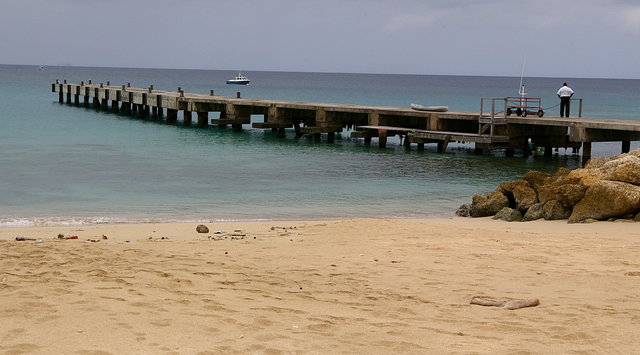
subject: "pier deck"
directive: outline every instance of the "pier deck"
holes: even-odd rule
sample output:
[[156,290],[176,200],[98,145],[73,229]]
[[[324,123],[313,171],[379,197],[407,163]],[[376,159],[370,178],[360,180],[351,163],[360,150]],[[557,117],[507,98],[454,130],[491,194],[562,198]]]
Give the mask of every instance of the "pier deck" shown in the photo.
[[[236,130],[242,130],[243,125],[251,124],[253,128],[274,129],[283,137],[287,128],[293,128],[297,136],[308,134],[326,134],[328,142],[333,142],[336,134],[349,129],[352,138],[362,138],[369,144],[372,138],[377,138],[380,146],[384,147],[389,136],[399,135],[407,148],[416,143],[419,149],[427,143],[437,143],[439,152],[444,152],[450,141],[470,142],[475,144],[476,150],[506,149],[508,155],[515,149],[522,148],[527,155],[530,140],[538,146],[545,147],[545,154],[551,154],[552,148],[563,147],[582,148],[583,161],[589,160],[591,153],[591,142],[621,142],[621,152],[628,152],[631,141],[640,141],[640,121],[580,118],[538,117],[511,117],[458,111],[440,112],[419,111],[408,108],[241,98],[239,93],[234,97],[216,96],[212,89],[209,95],[186,93],[179,88],[175,91],[154,90],[152,86],[148,88],[135,88],[128,85],[117,86],[82,82],[78,84],[53,82],[51,91],[59,94],[59,101],[70,104],[90,106],[157,120],[164,119],[168,123],[177,123],[178,112],[182,111],[182,124],[191,126],[193,112],[197,115],[196,126],[203,127],[214,125],[222,127],[230,125]],[[263,115],[263,122],[252,122],[251,115]],[[209,119],[209,112],[218,112],[219,118]]]

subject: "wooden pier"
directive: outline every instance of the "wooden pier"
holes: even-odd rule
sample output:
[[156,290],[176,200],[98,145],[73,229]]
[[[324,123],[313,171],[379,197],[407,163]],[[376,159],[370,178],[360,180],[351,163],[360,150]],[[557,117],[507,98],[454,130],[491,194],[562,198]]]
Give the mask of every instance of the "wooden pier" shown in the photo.
[[[293,128],[297,136],[326,134],[328,143],[334,142],[335,134],[347,129],[351,132],[351,137],[364,139],[368,144],[376,137],[380,147],[386,147],[388,137],[399,135],[404,145],[408,147],[415,143],[419,149],[424,149],[424,144],[435,143],[439,152],[445,152],[448,144],[453,141],[474,143],[476,151],[506,149],[507,155],[512,155],[514,149],[523,149],[527,156],[530,152],[529,140],[539,147],[545,147],[545,155],[551,155],[554,147],[573,148],[576,152],[582,149],[583,163],[591,157],[591,146],[593,142],[621,142],[621,152],[629,152],[631,141],[640,141],[640,121],[633,121],[581,118],[537,117],[510,117],[495,107],[503,99],[482,99],[492,101],[491,112],[461,112],[436,112],[420,111],[407,108],[255,99],[246,98],[217,96],[212,89],[209,95],[186,93],[180,88],[173,92],[144,88],[135,88],[128,85],[113,86],[108,83],[69,83],[65,81],[52,83],[52,91],[59,94],[59,102],[82,106],[90,106],[154,120],[163,120],[170,124],[178,122],[178,112],[182,111],[183,125],[193,125],[193,112],[196,116],[195,125],[199,127],[231,125],[235,130],[242,130],[243,126],[251,124],[253,128],[272,129],[284,138],[286,129]],[[261,115],[265,118],[261,122],[251,122],[251,115]],[[220,118],[210,119],[209,112],[217,112]]]

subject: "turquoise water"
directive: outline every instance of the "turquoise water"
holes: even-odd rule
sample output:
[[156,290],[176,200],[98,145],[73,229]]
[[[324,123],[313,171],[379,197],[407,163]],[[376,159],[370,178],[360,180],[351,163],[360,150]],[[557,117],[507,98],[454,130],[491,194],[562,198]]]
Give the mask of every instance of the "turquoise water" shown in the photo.
[[[427,146],[426,152],[408,151],[394,143],[386,149],[366,145],[344,133],[333,145],[307,136],[296,140],[291,132],[282,140],[269,130],[246,129],[242,132],[212,127],[205,129],[168,125],[60,103],[50,89],[54,80],[107,82],[143,87],[153,85],[156,89],[206,93],[213,88],[218,95],[234,96],[237,90],[247,97],[407,107],[412,102],[428,105],[447,105],[453,110],[478,111],[480,97],[510,97],[517,89],[520,78],[257,72],[244,73],[252,79],[251,87],[226,86],[224,81],[238,73],[219,71],[58,67],[0,66],[0,226],[44,224],[73,224],[106,222],[187,221],[375,217],[450,216],[460,204],[468,202],[473,194],[493,190],[499,182],[515,179],[531,169],[553,172],[560,167],[580,167],[580,158],[562,150],[553,157],[511,158],[472,154],[472,145],[455,145],[445,154],[435,154],[435,146]],[[585,98],[584,117],[640,119],[640,80],[570,79],[577,96]],[[556,106],[555,92],[564,79],[548,78],[526,79],[530,96],[543,98],[543,106]],[[620,144],[594,144],[594,156],[619,154]]]

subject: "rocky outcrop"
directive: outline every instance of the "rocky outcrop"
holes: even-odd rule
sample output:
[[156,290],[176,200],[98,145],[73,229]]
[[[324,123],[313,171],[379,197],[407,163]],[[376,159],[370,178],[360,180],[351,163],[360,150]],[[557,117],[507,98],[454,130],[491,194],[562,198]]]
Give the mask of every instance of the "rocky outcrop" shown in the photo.
[[500,184],[497,190],[507,197],[509,204],[515,206],[513,207],[521,212],[525,212],[534,204],[538,202],[537,196],[535,190],[531,187],[530,183],[523,179],[510,182]]
[[456,215],[460,217],[471,217],[471,205],[469,204],[464,204],[460,206],[456,212]]
[[532,205],[526,212],[522,219],[522,221],[531,221],[540,219],[544,218],[544,214],[543,205],[539,203]]
[[602,167],[603,170],[607,171],[607,180],[624,182],[636,185],[640,185],[640,158],[638,157],[629,155],[622,158],[605,163]]
[[600,220],[616,217],[622,217],[631,214],[635,215],[640,209],[640,186],[635,185],[623,182],[615,181],[602,180],[590,187],[586,192],[584,197],[580,202],[576,204],[569,219],[570,223],[579,222],[590,218]]
[[521,221],[523,216],[522,217],[522,213],[518,210],[507,207],[503,207],[498,213],[493,216],[493,219],[499,219],[504,220],[510,222],[517,221]]
[[496,191],[486,194],[477,194],[472,197],[471,213],[470,213],[472,217],[482,217],[495,215],[497,213],[503,208],[509,206],[509,202],[506,196],[502,193],[498,191]]
[[548,220],[565,219],[572,223],[621,218],[640,221],[640,148],[628,153],[611,157],[591,159],[582,169],[569,170],[561,167],[554,175],[537,171],[527,172],[521,179],[502,183],[491,193],[473,195],[471,206],[463,205],[456,214],[474,217],[496,216],[493,218],[514,221],[530,221],[543,218]]

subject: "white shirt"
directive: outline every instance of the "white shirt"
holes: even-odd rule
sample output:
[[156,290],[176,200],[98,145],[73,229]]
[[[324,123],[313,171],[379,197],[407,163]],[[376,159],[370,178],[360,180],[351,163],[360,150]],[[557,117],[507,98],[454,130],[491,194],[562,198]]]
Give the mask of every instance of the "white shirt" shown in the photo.
[[557,95],[559,95],[561,97],[570,97],[574,92],[572,89],[567,86],[563,86],[558,90]]

